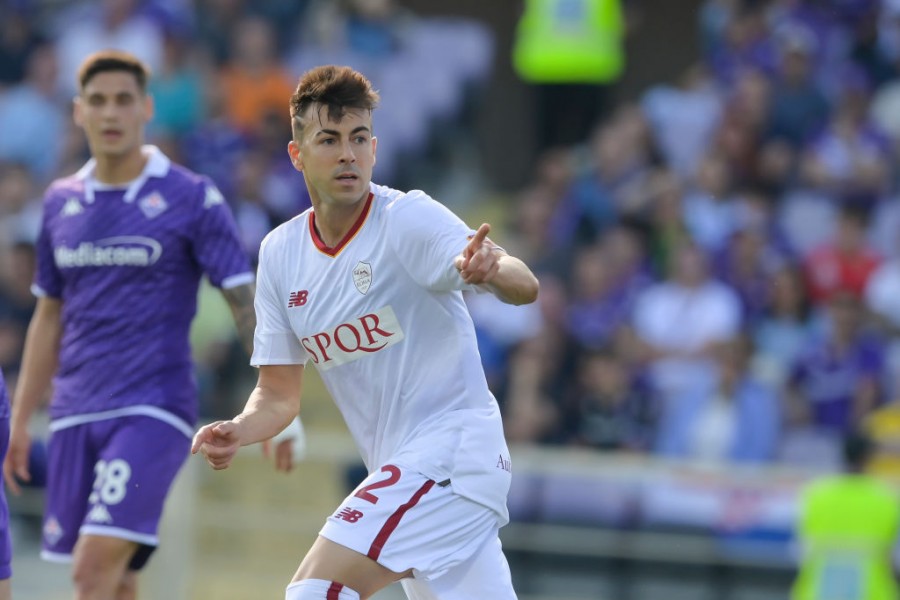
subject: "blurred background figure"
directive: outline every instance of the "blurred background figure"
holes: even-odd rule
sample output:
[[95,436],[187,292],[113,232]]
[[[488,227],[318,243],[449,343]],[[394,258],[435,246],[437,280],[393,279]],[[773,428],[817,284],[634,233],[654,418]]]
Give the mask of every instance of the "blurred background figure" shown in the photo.
[[895,491],[883,482],[865,473],[874,449],[873,442],[862,434],[852,432],[844,440],[844,473],[818,479],[805,490],[801,501],[797,532],[802,557],[799,574],[791,594],[791,600],[818,600],[829,597],[855,597],[869,600],[894,599],[898,593],[892,565],[892,555],[900,524],[900,508]]
[[739,338],[722,344],[716,351],[717,369],[715,379],[711,386],[688,390],[668,402],[660,420],[659,433],[656,439],[656,451],[663,456],[685,458],[703,462],[724,463],[761,463],[773,460],[777,451],[781,422],[779,399],[771,389],[757,381],[747,369],[747,363],[751,350],[746,338]]
[[539,151],[556,146],[573,144],[583,139],[586,132],[594,127],[611,103],[610,86],[620,78],[625,65],[624,42],[626,27],[620,0],[527,0],[517,26],[513,57],[516,72],[525,81],[535,86],[538,116],[537,131],[537,146]]

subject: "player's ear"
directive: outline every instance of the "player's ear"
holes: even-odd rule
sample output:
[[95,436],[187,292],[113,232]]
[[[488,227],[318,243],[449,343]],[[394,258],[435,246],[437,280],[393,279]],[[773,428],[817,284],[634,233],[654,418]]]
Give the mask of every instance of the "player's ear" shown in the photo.
[[83,108],[80,96],[76,95],[73,99],[72,103],[73,109],[73,119],[74,123],[80,127],[82,127],[84,122],[83,113]]
[[154,115],[155,111],[155,103],[152,95],[146,94],[144,97],[144,102],[145,122],[151,121]]
[[373,136],[371,141],[372,145],[373,166],[376,164],[377,160],[377,137]]
[[301,171],[303,170],[303,165],[300,147],[296,142],[292,140],[288,145],[288,152],[292,163],[296,170]]

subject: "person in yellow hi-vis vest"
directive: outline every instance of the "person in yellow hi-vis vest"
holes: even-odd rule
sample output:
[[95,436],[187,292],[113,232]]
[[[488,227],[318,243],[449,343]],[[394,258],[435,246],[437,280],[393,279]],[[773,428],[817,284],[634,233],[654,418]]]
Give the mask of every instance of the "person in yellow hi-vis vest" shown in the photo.
[[514,69],[522,80],[534,86],[536,93],[538,125],[538,149],[584,142],[605,108],[608,85],[620,79],[625,65],[624,37],[625,23],[620,0],[525,0],[525,6],[517,25],[512,55]]
[[892,554],[900,524],[900,503],[894,490],[884,481],[865,472],[874,448],[872,441],[861,433],[853,433],[845,439],[844,450],[847,472],[814,481],[802,494],[797,533],[803,552],[798,576],[792,590],[792,600],[898,600],[898,591],[892,566]]

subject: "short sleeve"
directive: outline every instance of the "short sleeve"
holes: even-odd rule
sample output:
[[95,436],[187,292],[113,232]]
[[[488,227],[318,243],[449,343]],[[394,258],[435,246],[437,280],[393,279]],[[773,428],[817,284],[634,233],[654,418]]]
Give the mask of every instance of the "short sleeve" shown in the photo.
[[260,249],[256,294],[254,303],[257,321],[255,330],[253,354],[250,361],[253,366],[288,364],[305,364],[309,356],[302,347],[292,329],[287,315],[285,302],[279,295],[277,282],[279,258],[269,247],[268,239],[265,239]]
[[457,290],[482,291],[480,286],[466,284],[455,267],[454,260],[464,249],[469,239],[475,232],[450,210],[422,192],[413,191],[392,203],[389,211],[388,238],[397,256],[413,279],[422,286],[433,291],[450,291]]
[[54,258],[50,223],[53,211],[50,210],[49,194],[44,200],[41,227],[36,243],[36,267],[32,290],[33,294],[38,297],[44,297],[61,298],[63,285],[62,275],[56,265]]
[[203,196],[198,203],[193,251],[196,259],[214,286],[225,289],[252,282],[254,278],[247,254],[241,243],[234,217],[223,196],[211,181],[204,178],[199,193]]

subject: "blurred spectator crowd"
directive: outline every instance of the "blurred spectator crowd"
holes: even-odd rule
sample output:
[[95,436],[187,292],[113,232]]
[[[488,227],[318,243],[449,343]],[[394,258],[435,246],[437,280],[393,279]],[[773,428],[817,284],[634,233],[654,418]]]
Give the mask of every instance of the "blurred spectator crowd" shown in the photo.
[[[469,298],[491,387],[499,399],[511,441],[581,446],[699,460],[834,465],[841,435],[860,426],[895,436],[900,427],[900,0],[706,0],[695,17],[702,55],[672,82],[647,89],[638,99],[619,102],[576,146],[548,148],[537,159],[531,179],[510,200],[497,240],[532,266],[543,285],[539,305],[511,309],[478,294]],[[383,95],[374,133],[380,138],[376,182],[407,188],[440,160],[440,140],[457,128],[471,127],[471,106],[490,79],[496,40],[483,24],[462,18],[420,18],[390,0],[103,0],[99,2],[8,0],[0,10],[0,362],[13,386],[33,301],[29,292],[42,189],[51,179],[75,171],[89,157],[82,136],[69,119],[77,65],[90,51],[112,46],[131,50],[150,64],[156,112],[149,139],[177,161],[212,177],[230,203],[251,256],[268,230],[310,206],[302,180],[287,160],[287,100],[299,74],[318,63],[348,64],[366,73]],[[200,378],[211,395],[246,357],[232,344],[202,357]]]
[[702,55],[672,82],[647,88],[636,100],[622,101],[577,146],[549,149],[540,156],[532,181],[517,195],[510,225],[516,234],[504,244],[538,271],[542,286],[540,311],[521,310],[504,322],[486,301],[473,302],[485,359],[506,415],[507,432],[514,440],[573,445],[697,460],[837,466],[840,437],[855,428],[867,428],[878,436],[897,436],[900,399],[900,168],[900,2],[891,0],[706,0],[695,16]]

